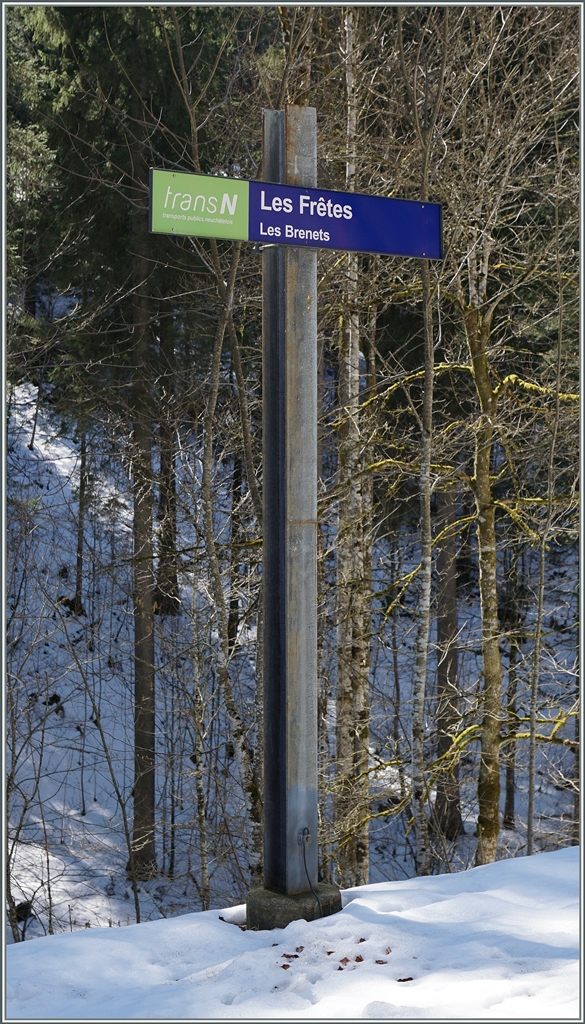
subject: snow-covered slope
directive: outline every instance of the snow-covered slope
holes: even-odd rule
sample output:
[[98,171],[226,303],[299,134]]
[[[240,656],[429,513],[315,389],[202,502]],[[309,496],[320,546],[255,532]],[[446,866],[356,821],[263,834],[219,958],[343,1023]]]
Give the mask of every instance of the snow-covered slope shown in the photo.
[[96,929],[52,936],[7,948],[8,1020],[66,1019],[160,1020],[257,1019],[356,1019],[413,1018],[528,1020],[578,1020],[579,1016],[578,847],[555,852],[505,861],[460,873],[372,885],[345,891],[341,914],[313,923],[298,921],[281,930],[247,933],[236,926],[244,919],[244,908],[191,914],[120,929]]

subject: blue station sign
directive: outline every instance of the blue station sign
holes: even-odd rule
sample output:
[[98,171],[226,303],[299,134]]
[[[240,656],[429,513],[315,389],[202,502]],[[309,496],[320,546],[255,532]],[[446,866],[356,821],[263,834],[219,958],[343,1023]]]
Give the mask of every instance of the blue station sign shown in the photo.
[[436,204],[317,189],[310,189],[250,181],[249,240],[342,250],[434,259],[442,257],[441,206]]
[[262,182],[158,170],[152,170],[150,194],[150,230],[159,233],[238,239],[255,242],[373,253],[438,260],[442,258],[442,229],[440,204]]

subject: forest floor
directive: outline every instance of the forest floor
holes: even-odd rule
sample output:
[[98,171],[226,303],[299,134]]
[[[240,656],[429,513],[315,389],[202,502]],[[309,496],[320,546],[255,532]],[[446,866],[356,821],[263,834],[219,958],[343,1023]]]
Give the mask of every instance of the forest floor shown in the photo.
[[371,885],[344,891],[342,912],[310,924],[300,919],[283,930],[246,931],[237,926],[245,920],[245,907],[195,913],[118,929],[93,929],[16,944],[7,948],[7,1020],[64,1019],[206,1020],[211,1019],[415,1019],[579,1020],[579,848],[502,861],[464,872]]

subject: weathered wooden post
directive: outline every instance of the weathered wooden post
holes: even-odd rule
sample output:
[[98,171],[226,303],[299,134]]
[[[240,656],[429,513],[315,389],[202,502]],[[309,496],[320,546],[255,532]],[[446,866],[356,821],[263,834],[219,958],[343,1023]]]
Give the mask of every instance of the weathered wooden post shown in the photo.
[[[338,888],[318,883],[317,686],[317,606],[316,583],[317,535],[317,252],[313,249],[268,244],[263,251],[263,439],[264,499],[263,584],[264,600],[264,888],[251,891],[247,903],[248,928],[283,927],[296,918],[314,919],[342,909]],[[297,186],[317,187],[316,114],[315,108],[290,106],[283,111],[263,111],[263,180]]]

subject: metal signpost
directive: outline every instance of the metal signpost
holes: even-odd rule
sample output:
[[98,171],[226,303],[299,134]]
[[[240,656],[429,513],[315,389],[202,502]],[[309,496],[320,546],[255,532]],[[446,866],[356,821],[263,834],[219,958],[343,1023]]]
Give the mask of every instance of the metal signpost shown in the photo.
[[[263,248],[263,440],[264,506],[263,577],[264,591],[264,787],[265,813],[264,843],[264,889],[252,890],[247,899],[248,927],[282,927],[295,918],[325,916],[341,909],[338,887],[318,883],[317,680],[317,254],[314,248],[275,245]],[[263,178],[277,184],[260,189],[261,200],[279,184],[313,186],[317,175],[316,114],[314,108],[288,106],[285,111],[265,111],[263,123]],[[263,231],[274,225],[259,221]]]
[[263,111],[263,181],[252,181],[151,169],[150,230],[159,233],[263,242],[263,449],[264,502],[263,549],[264,650],[264,888],[250,891],[247,902],[247,923],[250,928],[283,927],[296,918],[314,919],[342,909],[338,887],[318,882],[317,695],[317,248],[325,248],[437,259],[442,255],[441,207],[435,204],[317,189],[316,109],[288,105],[284,111]]

